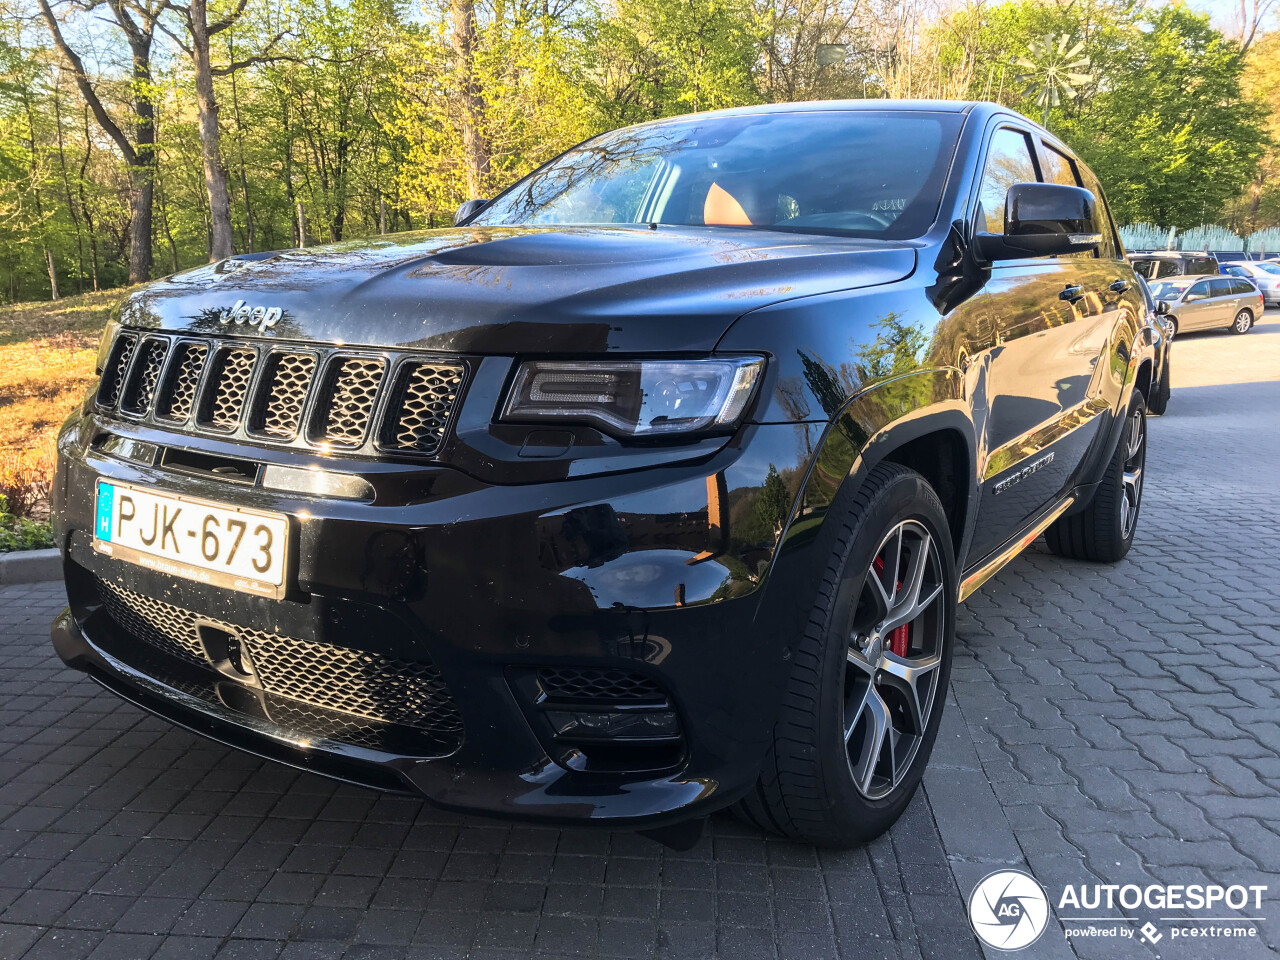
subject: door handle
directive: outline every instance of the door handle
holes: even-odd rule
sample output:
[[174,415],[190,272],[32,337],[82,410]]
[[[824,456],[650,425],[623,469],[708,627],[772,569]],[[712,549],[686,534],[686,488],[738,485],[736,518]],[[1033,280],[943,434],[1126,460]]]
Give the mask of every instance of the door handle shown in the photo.
[[1109,285],[1109,290],[1116,293],[1123,293],[1129,290],[1131,284],[1126,280],[1122,279],[1118,279]]
[[1058,295],[1061,300],[1074,303],[1084,298],[1084,288],[1080,285],[1067,285]]

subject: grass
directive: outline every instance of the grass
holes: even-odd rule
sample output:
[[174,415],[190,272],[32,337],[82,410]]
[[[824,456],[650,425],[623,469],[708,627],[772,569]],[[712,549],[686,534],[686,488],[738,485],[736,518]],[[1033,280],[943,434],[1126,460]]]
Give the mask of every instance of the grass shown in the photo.
[[0,551],[47,546],[47,494],[52,477],[56,431],[73,407],[80,402],[93,381],[98,340],[111,310],[127,291],[116,290],[65,298],[56,302],[0,305],[0,504]]
[[0,407],[5,413],[0,419],[0,456],[50,452],[56,430],[93,381],[97,343],[112,306],[121,298],[119,290],[67,298],[53,303],[26,303],[0,307]]

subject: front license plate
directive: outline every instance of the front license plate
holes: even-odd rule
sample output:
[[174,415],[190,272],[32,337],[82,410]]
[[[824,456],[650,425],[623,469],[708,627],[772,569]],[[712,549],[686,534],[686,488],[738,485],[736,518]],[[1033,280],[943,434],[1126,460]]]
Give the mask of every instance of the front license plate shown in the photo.
[[143,488],[98,480],[94,546],[99,552],[164,573],[278,599],[283,595],[288,539],[288,520],[284,515],[239,509],[185,497],[154,493]]

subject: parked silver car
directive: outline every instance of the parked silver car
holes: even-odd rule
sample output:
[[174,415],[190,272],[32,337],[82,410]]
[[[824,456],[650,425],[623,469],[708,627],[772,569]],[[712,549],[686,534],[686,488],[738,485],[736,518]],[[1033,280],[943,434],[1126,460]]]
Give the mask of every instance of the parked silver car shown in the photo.
[[1261,292],[1267,305],[1274,306],[1280,305],[1280,263],[1270,262],[1240,262],[1222,265],[1222,273],[1234,276],[1243,277],[1252,281]]
[[1204,277],[1180,276],[1150,283],[1152,295],[1157,299],[1157,310],[1173,322],[1175,333],[1224,328],[1236,333],[1247,333],[1265,308],[1264,296],[1250,280],[1233,276]]

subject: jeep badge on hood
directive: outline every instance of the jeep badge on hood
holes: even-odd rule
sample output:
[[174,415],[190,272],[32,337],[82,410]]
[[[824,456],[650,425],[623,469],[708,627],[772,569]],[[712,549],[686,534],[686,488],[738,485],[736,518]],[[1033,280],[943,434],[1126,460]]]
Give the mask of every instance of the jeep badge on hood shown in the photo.
[[230,307],[222,311],[219,315],[220,322],[225,325],[230,323],[243,324],[247,323],[257,328],[260,334],[275,326],[283,315],[283,310],[278,307],[250,306],[242,298]]

